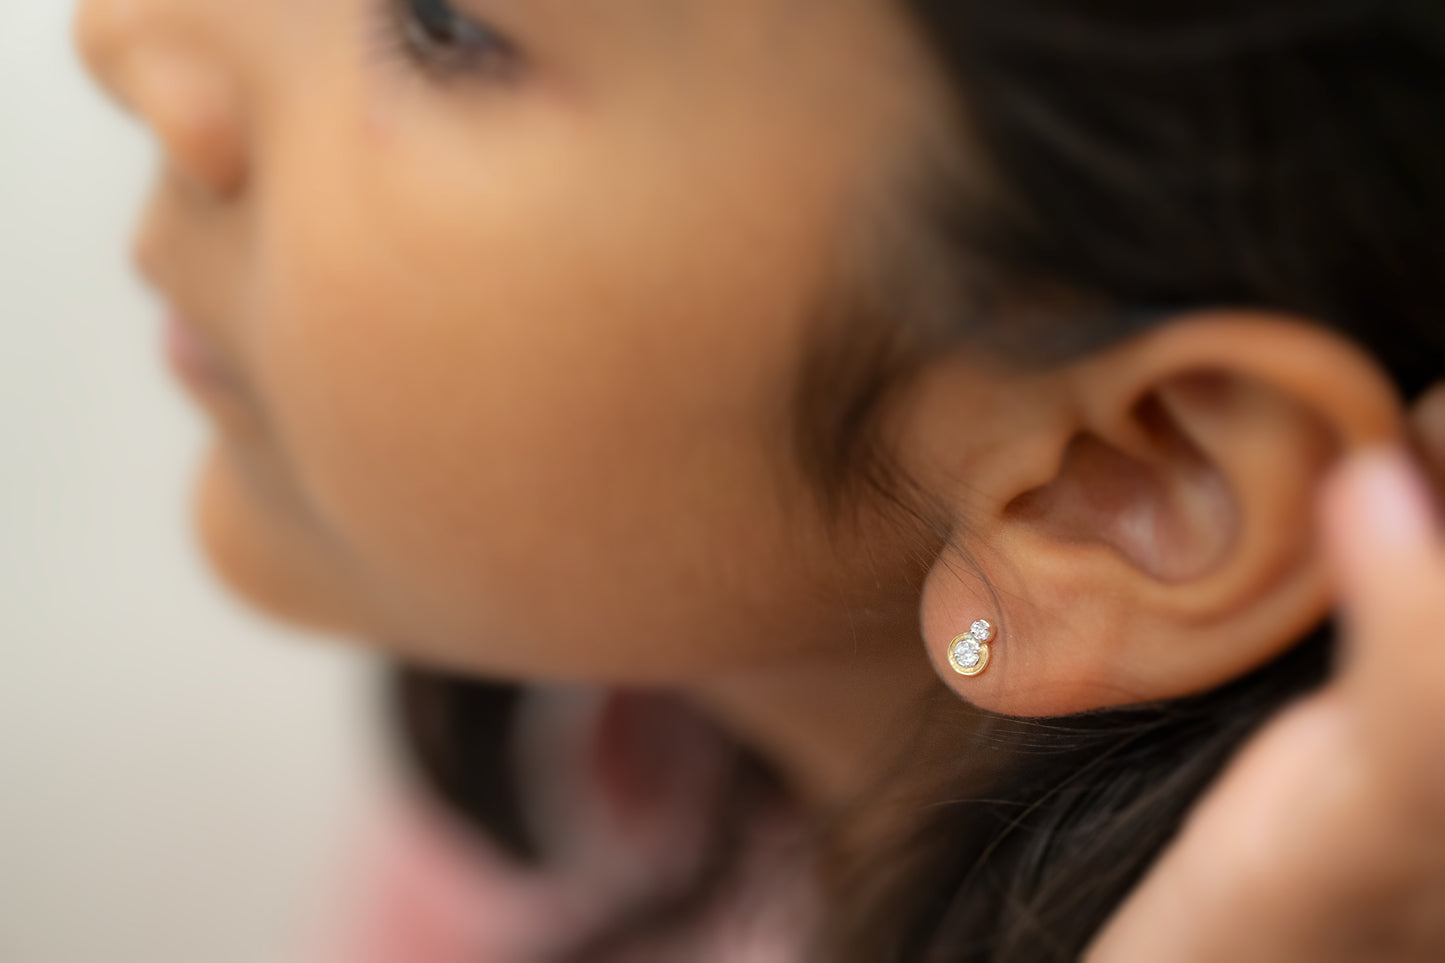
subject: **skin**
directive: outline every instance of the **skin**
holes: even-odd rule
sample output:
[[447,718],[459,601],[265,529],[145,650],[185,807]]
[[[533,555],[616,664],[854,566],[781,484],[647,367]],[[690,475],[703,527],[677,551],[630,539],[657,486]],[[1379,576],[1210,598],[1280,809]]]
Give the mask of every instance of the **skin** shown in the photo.
[[[1269,961],[1436,960],[1445,952],[1445,785],[1437,764],[1442,750],[1440,620],[1445,613],[1445,548],[1426,479],[1402,450],[1386,449],[1353,458],[1332,476],[1321,504],[1321,522],[1343,603],[1346,667],[1325,689],[1281,715],[1254,739],[1192,815],[1178,841],[1106,927],[1087,957],[1093,963],[1147,959]],[[1438,391],[1419,419],[1435,467],[1445,466],[1444,391]]]
[[[835,545],[791,451],[791,394],[825,267],[867,195],[892,179],[889,145],[916,138],[919,76],[909,78],[902,27],[869,3],[486,3],[472,9],[528,52],[529,64],[513,81],[475,76],[437,85],[379,45],[385,12],[358,0],[234,5],[217,0],[99,1],[80,8],[78,42],[94,72],[166,145],[165,165],[136,239],[136,259],[240,388],[201,394],[219,428],[198,489],[198,529],[217,571],[253,604],[286,618],[365,637],[409,657],[505,677],[744,688],[761,667],[805,681],[793,688],[823,714],[777,724],[752,722],[781,691],[728,711],[801,757],[826,759],[812,732],[835,728],[864,742],[884,707],[867,678],[889,678],[900,695],[931,685],[925,665],[884,649],[912,619],[898,557],[879,560],[891,578],[878,584],[861,537]],[[841,639],[857,652],[855,663],[809,695]],[[846,777],[824,762],[808,763],[799,781],[821,793]]]
[[[156,133],[163,163],[135,244],[138,266],[184,319],[171,356],[217,428],[197,486],[197,528],[217,572],[244,598],[279,617],[344,633],[401,656],[503,678],[667,687],[688,694],[777,765],[805,801],[827,805],[854,799],[881,776],[929,698],[966,718],[966,699],[989,710],[1044,715],[1197,691],[1241,674],[1279,652],[1331,609],[1331,581],[1308,505],[1334,465],[1352,453],[1402,439],[1408,413],[1368,356],[1305,320],[1234,311],[1184,316],[1124,345],[1041,372],[955,346],[930,355],[890,402],[881,428],[887,451],[928,497],[921,521],[857,500],[855,525],[832,525],[793,449],[793,397],[810,351],[842,322],[818,314],[841,265],[858,265],[912,164],[940,138],[960,134],[923,48],[894,10],[873,0],[468,0],[463,12],[496,28],[523,52],[518,66],[439,80],[401,58],[381,5],[354,0],[85,0],[77,17],[77,44],[96,78]],[[966,681],[946,665],[948,640],[982,615],[1001,630],[988,672]],[[1160,885],[1186,887],[1183,869]]]

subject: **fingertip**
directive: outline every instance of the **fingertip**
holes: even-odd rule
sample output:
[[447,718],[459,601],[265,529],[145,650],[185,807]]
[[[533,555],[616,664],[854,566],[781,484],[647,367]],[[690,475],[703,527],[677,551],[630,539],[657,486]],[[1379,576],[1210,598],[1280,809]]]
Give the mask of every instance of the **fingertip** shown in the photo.
[[1416,559],[1433,552],[1435,537],[1435,512],[1427,484],[1419,470],[1402,448],[1384,447],[1355,454],[1338,469],[1327,485],[1323,502],[1327,546],[1339,569],[1348,574],[1367,576],[1397,559]]
[[1415,405],[1414,419],[1418,427],[1419,432],[1427,442],[1440,449],[1445,449],[1445,381],[1430,387]]
[[1445,381],[1432,386],[1413,406],[1410,418],[1410,424],[1414,445],[1437,490],[1445,490]]

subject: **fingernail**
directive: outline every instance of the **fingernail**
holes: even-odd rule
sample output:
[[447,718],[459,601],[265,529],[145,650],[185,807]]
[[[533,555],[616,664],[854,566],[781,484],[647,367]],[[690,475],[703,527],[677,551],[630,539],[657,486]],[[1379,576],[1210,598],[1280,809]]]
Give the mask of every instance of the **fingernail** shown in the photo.
[[1401,450],[1390,448],[1359,455],[1353,470],[1352,496],[1362,512],[1367,530],[1362,534],[1378,545],[1399,551],[1426,546],[1432,543],[1434,510],[1427,487],[1419,471]]

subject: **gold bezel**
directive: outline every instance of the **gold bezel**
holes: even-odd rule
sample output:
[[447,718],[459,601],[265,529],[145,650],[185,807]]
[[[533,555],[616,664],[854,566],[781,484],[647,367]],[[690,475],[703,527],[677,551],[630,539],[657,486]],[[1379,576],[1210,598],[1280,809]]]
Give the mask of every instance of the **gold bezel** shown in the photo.
[[976,676],[983,672],[989,663],[990,655],[990,645],[985,642],[980,642],[980,657],[978,663],[971,667],[965,667],[956,661],[954,649],[958,643],[965,640],[973,640],[977,641],[971,632],[966,632],[952,639],[948,646],[948,659],[953,669],[959,674],[970,677]]

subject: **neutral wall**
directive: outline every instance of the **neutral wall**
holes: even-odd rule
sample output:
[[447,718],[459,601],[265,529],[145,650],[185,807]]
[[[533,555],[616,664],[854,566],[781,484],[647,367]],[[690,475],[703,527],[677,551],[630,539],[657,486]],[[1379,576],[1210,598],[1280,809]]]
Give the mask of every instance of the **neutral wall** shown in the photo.
[[158,350],[159,308],[131,276],[125,248],[154,159],[149,141],[90,89],[67,45],[71,3],[60,0],[6,0],[0,4],[0,657],[0,960],[4,963],[253,963],[295,960],[344,838],[375,775],[368,665],[339,646],[284,633],[241,612],[208,578],[187,531],[185,503],[204,428],[163,372]]

